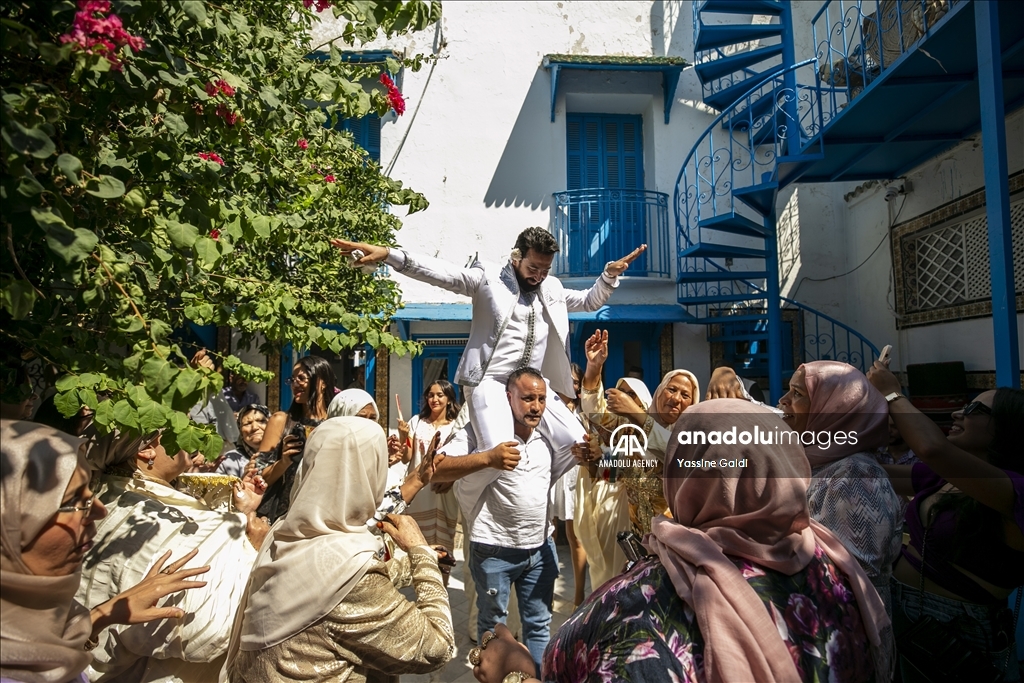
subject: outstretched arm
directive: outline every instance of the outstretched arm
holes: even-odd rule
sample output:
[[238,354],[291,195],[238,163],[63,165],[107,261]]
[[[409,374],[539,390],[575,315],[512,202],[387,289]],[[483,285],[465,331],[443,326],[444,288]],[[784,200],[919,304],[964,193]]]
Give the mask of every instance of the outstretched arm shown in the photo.
[[618,286],[618,277],[628,269],[629,265],[647,249],[647,245],[643,244],[621,259],[607,263],[603,273],[589,290],[565,290],[567,308],[569,312],[577,312],[594,311],[603,306],[611,294],[614,288]]
[[[1004,471],[951,443],[933,421],[914,407],[908,399],[896,399],[889,404],[889,412],[900,434],[918,457],[940,476],[958,488],[965,494],[1011,519],[1014,513],[1015,493],[1012,481]],[[877,361],[867,375],[870,382],[883,394],[901,391],[901,385],[885,364]]]
[[464,296],[473,296],[484,279],[484,271],[479,268],[456,268],[439,259],[413,254],[399,250],[392,250],[387,247],[337,239],[333,239],[330,243],[346,255],[350,255],[359,250],[364,255],[353,262],[354,266],[372,265],[376,263],[385,262],[407,276]]

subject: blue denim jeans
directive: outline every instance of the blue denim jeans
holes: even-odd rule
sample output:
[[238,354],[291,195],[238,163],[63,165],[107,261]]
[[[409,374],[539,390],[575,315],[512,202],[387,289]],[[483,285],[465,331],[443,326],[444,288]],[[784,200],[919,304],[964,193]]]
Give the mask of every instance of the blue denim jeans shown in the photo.
[[485,630],[493,630],[496,624],[505,623],[511,587],[515,585],[522,625],[524,643],[530,651],[539,672],[541,659],[550,637],[549,631],[555,581],[559,575],[557,554],[554,542],[550,538],[536,549],[514,549],[473,542],[470,549],[470,569],[476,585],[478,613],[478,638]]
[[[892,606],[894,635],[898,638],[916,623],[924,614],[950,626],[967,643],[982,653],[986,653],[997,670],[1004,671],[1004,682],[1020,681],[1016,650],[1016,643],[1011,641],[1008,649],[994,650],[993,637],[997,627],[993,617],[1005,605],[987,606],[964,602],[926,592],[922,594],[919,590],[892,579]],[[908,662],[900,659],[898,667],[904,683],[916,683],[924,680]]]

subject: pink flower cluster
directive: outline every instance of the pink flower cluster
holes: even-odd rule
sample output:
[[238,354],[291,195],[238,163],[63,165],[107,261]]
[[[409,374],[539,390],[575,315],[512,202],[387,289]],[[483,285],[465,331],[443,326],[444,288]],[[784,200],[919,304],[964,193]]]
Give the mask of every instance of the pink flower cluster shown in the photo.
[[236,112],[231,111],[228,106],[220,102],[215,109],[215,114],[223,119],[229,126],[233,126],[240,120],[241,116]]
[[219,164],[219,165],[224,166],[225,163],[221,157],[217,153],[213,152],[201,152],[197,155],[202,159],[208,161],[212,161]]
[[324,177],[324,182],[327,183],[333,183],[337,180],[333,174],[329,174],[325,176]]
[[303,4],[306,9],[308,9],[315,4],[316,6],[316,11],[319,13],[331,7],[332,3],[330,0],[303,0]]
[[308,141],[304,138],[297,141],[297,146],[302,150],[307,150],[308,148]]
[[387,89],[387,97],[392,108],[398,115],[402,115],[406,108],[405,100],[393,81],[387,74],[382,73],[380,77],[380,81]]
[[234,88],[229,85],[225,80],[220,79],[215,82],[208,82],[205,87],[206,92],[211,98],[217,96],[218,92],[220,92],[229,97],[234,96],[235,92]]
[[129,35],[123,27],[121,19],[115,14],[109,14],[111,6],[109,0],[77,0],[78,11],[75,15],[71,31],[61,36],[60,40],[62,44],[73,43],[88,54],[97,54],[105,57],[114,71],[121,71],[122,62],[117,54],[118,49],[126,45],[136,52],[145,48],[145,41],[142,37]]

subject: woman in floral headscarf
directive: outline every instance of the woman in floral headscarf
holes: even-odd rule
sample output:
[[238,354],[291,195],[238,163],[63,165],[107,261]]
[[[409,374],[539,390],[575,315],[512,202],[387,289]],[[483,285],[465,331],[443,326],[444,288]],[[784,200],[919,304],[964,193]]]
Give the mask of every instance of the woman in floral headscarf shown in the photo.
[[[678,445],[677,434],[731,430],[771,432],[786,428],[770,410],[737,399],[721,399],[690,408],[678,419],[666,460],[665,487],[673,517],[655,517],[646,547],[653,553],[624,574],[595,591],[554,636],[544,655],[542,679],[562,683],[597,680],[717,683],[843,681],[862,683],[889,681],[891,656],[884,633],[891,629],[882,603],[861,568],[837,537],[809,517],[806,492],[811,470],[799,445],[741,445]],[[536,676],[529,653],[500,625],[480,655],[474,674],[482,683],[495,683],[514,670]],[[700,468],[692,465],[709,461],[716,466]]]

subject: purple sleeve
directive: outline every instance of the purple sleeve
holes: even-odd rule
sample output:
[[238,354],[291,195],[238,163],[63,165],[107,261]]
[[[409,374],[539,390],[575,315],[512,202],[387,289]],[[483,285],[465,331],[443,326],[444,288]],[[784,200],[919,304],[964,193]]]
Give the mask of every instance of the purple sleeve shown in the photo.
[[912,465],[911,476],[912,486],[915,494],[920,492],[925,489],[933,487],[937,485],[942,481],[940,476],[933,471],[928,465],[922,462],[918,462]]
[[1014,490],[1013,518],[1019,529],[1024,530],[1024,475],[1016,472],[1004,470],[1010,479]]

